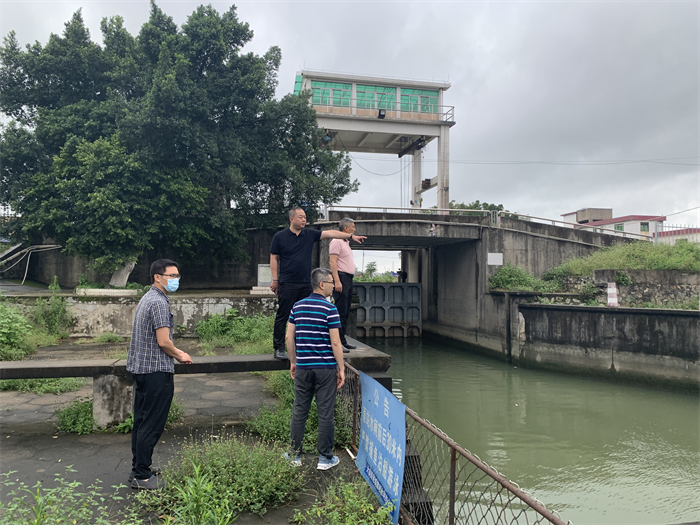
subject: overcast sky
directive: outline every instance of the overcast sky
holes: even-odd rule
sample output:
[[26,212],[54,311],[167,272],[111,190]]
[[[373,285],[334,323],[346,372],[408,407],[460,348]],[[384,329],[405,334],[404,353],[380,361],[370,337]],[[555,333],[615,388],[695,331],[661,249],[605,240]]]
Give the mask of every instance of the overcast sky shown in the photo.
[[[459,202],[486,201],[529,215],[558,219],[564,213],[587,207],[613,208],[614,217],[632,214],[671,214],[700,205],[699,146],[699,2],[359,2],[329,2],[210,2],[221,12],[236,3],[240,19],[249,23],[256,34],[248,49],[260,54],[273,45],[280,46],[283,58],[279,76],[279,97],[293,90],[295,73],[302,68],[431,80],[448,80],[453,86],[445,93],[444,104],[455,106],[456,125],[450,131],[450,198]],[[148,1],[0,1],[1,34],[15,30],[20,43],[45,42],[51,32],[60,33],[73,12],[80,8],[94,39],[100,41],[99,22],[105,16],[122,15],[131,34],[136,34],[149,15]],[[359,192],[344,198],[343,205],[401,206],[401,174],[379,176],[368,173],[394,174],[403,167],[394,155],[354,154],[353,175],[361,183]],[[473,161],[626,161],[674,158],[665,163],[631,163],[606,165],[480,164]],[[200,2],[161,0],[158,4],[181,25]],[[436,175],[436,140],[424,151],[424,178]],[[669,217],[667,222],[700,225],[698,209]],[[424,193],[424,207],[436,204],[436,191]],[[380,258],[380,267],[391,269],[392,260]]]

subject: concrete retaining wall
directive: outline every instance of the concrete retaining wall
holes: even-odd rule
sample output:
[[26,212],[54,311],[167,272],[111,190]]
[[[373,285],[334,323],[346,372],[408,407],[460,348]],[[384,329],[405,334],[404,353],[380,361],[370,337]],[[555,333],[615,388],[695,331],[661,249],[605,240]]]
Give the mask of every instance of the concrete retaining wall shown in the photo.
[[[66,302],[70,312],[74,318],[74,323],[70,330],[74,337],[93,337],[103,333],[113,333],[126,337],[131,336],[133,321],[138,299],[105,297],[97,298],[85,298],[69,297]],[[259,314],[270,315],[276,313],[277,299],[273,297],[218,297],[190,296],[171,297],[171,309],[174,315],[176,326],[181,325],[185,329],[179,331],[180,335],[193,335],[197,323],[211,315],[224,313],[227,309],[236,308],[243,317]],[[37,298],[12,298],[21,307],[27,308],[35,302]]]
[[600,376],[646,384],[696,392],[700,390],[700,312],[680,310],[646,309],[520,304],[517,334],[518,344],[513,348],[512,359],[521,365]]

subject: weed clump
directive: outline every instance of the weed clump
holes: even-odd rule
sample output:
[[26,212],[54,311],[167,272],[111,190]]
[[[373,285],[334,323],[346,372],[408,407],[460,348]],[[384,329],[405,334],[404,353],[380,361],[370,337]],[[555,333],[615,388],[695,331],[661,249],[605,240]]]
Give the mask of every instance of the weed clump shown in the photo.
[[205,523],[228,524],[244,511],[263,516],[269,507],[275,507],[292,501],[303,486],[303,470],[295,467],[282,457],[283,447],[262,443],[248,443],[234,436],[225,436],[201,442],[188,442],[183,445],[177,457],[163,473],[168,486],[158,493],[143,491],[137,497],[138,502],[147,510],[170,516],[177,523]]
[[529,291],[547,293],[554,293],[564,291],[564,287],[560,280],[556,279],[546,280],[540,279],[533,276],[528,272],[521,268],[508,263],[503,266],[489,278],[489,290],[496,290],[521,291]]
[[272,353],[272,336],[274,325],[274,316],[259,315],[250,317],[244,317],[240,316],[237,309],[229,309],[222,315],[216,314],[198,323],[195,330],[201,341],[208,343],[215,347],[225,348],[230,347],[247,346],[239,343],[265,343],[266,350],[262,352],[257,352],[262,345],[254,344],[256,353]]
[[297,524],[349,524],[382,525],[392,523],[391,514],[392,508],[390,504],[380,507],[377,502],[377,498],[363,479],[358,479],[348,482],[341,479],[334,483],[330,484],[321,496],[310,509],[303,512],[296,509],[291,522]]

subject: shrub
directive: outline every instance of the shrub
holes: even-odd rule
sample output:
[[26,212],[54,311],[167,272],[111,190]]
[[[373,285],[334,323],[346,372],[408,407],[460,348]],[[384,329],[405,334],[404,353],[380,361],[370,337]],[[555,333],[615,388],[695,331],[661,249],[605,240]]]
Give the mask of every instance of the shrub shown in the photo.
[[31,343],[28,337],[31,327],[25,318],[17,308],[11,306],[4,302],[0,302],[0,360],[4,361],[15,360],[20,360],[33,352],[35,348]]
[[58,426],[59,431],[67,433],[76,433],[80,435],[93,433],[95,425],[93,417],[93,403],[92,399],[86,398],[84,399],[78,399],[74,401],[67,407],[63,409],[57,409],[55,413],[59,421]]
[[303,470],[294,467],[282,457],[283,447],[262,443],[246,443],[243,439],[232,436],[224,436],[217,439],[185,443],[176,457],[164,472],[164,478],[168,484],[163,491],[142,491],[136,498],[147,510],[175,517],[177,523],[195,524],[206,523],[228,523],[241,513],[246,511],[262,516],[267,512],[267,508],[285,504],[294,499],[303,486]]
[[595,285],[591,283],[586,283],[581,286],[579,293],[580,297],[584,301],[594,300],[597,295],[598,291]]
[[560,281],[555,279],[545,280],[536,278],[523,269],[508,263],[498,269],[489,279],[489,290],[528,291],[551,293],[563,291],[563,287]]
[[221,347],[229,347],[242,342],[254,342],[267,340],[271,342],[274,324],[274,316],[259,315],[250,317],[239,316],[237,309],[229,309],[222,315],[216,314],[197,324],[195,331],[202,341],[210,343],[214,346]]
[[72,323],[72,318],[66,307],[65,298],[56,294],[61,290],[55,275],[52,283],[49,287],[52,293],[48,302],[43,299],[37,299],[32,314],[32,318],[36,326],[50,335],[61,337],[68,337],[67,329]]
[[626,272],[622,271],[619,271],[615,273],[615,282],[620,286],[629,286],[633,283],[630,277]]
[[291,522],[297,524],[316,524],[353,525],[357,524],[374,525],[392,524],[391,514],[392,507],[389,505],[381,507],[378,505],[376,497],[363,479],[358,479],[348,482],[341,479],[327,487],[320,499],[317,499],[313,506],[304,512],[296,510]]

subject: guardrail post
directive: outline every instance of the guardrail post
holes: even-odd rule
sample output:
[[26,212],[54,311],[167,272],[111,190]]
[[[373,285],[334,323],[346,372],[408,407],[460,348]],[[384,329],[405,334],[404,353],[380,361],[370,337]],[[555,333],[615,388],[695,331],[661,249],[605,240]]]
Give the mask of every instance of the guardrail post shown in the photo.
[[449,525],[454,525],[455,521],[455,493],[456,471],[456,450],[452,447],[450,447],[450,453],[451,457],[450,462],[450,481],[449,504]]
[[357,441],[357,420],[359,397],[359,393],[360,381],[359,374],[354,374],[355,380],[353,396],[353,410],[352,433],[352,445],[359,449],[359,444]]

